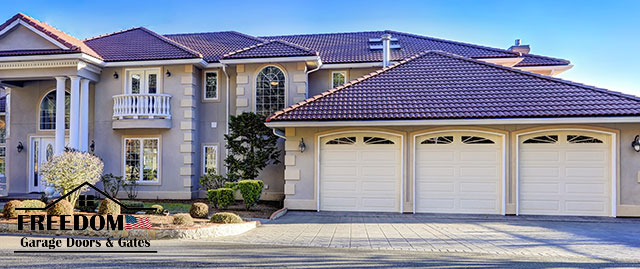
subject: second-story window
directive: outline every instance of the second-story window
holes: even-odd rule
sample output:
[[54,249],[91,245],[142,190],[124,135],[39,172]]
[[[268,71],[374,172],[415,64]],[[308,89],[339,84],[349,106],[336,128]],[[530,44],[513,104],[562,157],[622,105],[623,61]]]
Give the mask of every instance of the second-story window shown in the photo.
[[336,71],[332,72],[332,88],[338,87],[346,82],[346,71]]
[[204,100],[218,100],[218,72],[216,71],[207,71],[204,75],[204,91],[203,89],[204,96]]
[[158,87],[160,84],[160,68],[155,68],[153,69],[133,69],[125,71],[127,75],[126,88],[126,93],[131,94],[153,94],[158,93]]

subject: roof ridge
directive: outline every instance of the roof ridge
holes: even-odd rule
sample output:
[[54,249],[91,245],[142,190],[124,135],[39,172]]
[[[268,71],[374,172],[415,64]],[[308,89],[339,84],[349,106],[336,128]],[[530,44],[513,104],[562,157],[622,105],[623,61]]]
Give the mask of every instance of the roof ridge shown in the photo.
[[274,39],[276,40],[271,40],[297,49],[298,49],[311,53],[318,55],[318,52],[309,48],[293,43],[288,41],[279,39]]
[[212,34],[227,33],[231,33],[251,39],[261,42],[264,42],[268,40],[255,36],[254,36],[236,31],[232,30],[228,30],[229,31],[204,32],[200,32],[182,33],[167,34],[163,34],[163,36],[182,36],[195,35]]
[[157,33],[149,29],[144,27],[140,27],[140,29],[156,37],[157,38],[162,40],[174,46],[187,52],[200,58],[204,58],[202,54],[191,49],[177,42]]
[[257,48],[273,43],[278,43],[297,49],[302,50],[309,53],[314,53],[312,54],[318,55],[318,52],[312,50],[296,44],[282,40],[276,39],[272,39],[261,43],[252,45],[232,52],[227,53],[222,56],[222,58],[224,58]]
[[496,68],[519,73],[525,75],[560,83],[583,88],[596,91],[607,94],[610,94],[629,99],[636,101],[640,101],[640,97],[633,95],[620,92],[597,87],[581,83],[549,76],[539,74],[522,70],[516,68],[510,67],[466,57],[447,52],[441,51],[430,51],[447,57],[455,58],[466,61],[474,63],[481,64]]
[[361,31],[341,32],[332,32],[316,33],[296,34],[275,35],[267,36],[261,36],[261,38],[270,37],[284,37],[299,36],[303,36],[324,35],[330,35],[345,34],[349,34],[370,33],[383,33],[386,31],[382,30],[375,30],[371,31]]
[[355,85],[386,72],[397,67],[412,61],[425,55],[435,51],[424,51],[413,56],[403,59],[403,60],[391,65],[364,75],[348,82],[335,88],[326,91],[322,93],[306,99],[302,101],[276,112],[267,118],[266,121],[268,122],[287,112],[294,110],[299,107],[312,103],[318,100],[341,90],[351,86]]
[[143,27],[136,26],[138,27],[134,27],[117,31],[100,35],[92,37],[87,38],[82,41],[90,41],[110,36],[116,35],[134,30],[141,28]]

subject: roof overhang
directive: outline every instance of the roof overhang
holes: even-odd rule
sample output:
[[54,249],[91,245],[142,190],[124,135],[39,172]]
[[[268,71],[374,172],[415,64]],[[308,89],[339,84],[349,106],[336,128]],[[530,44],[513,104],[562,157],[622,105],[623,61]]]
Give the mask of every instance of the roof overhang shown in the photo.
[[572,65],[556,65],[552,66],[523,66],[519,67],[517,66],[512,67],[521,70],[530,72],[539,73],[549,72],[549,76],[554,76],[559,74],[572,68],[574,66]]
[[[358,68],[381,68],[383,65],[382,61],[378,61],[380,62],[372,62],[350,63],[336,63],[324,64],[319,68],[322,69],[337,69]],[[392,64],[394,63],[393,61]]]
[[505,57],[503,58],[474,58],[474,59],[483,61],[500,65],[505,66],[512,67],[524,60],[524,57]]
[[274,57],[256,58],[234,59],[221,59],[219,63],[226,64],[240,64],[259,63],[263,63],[286,62],[305,62],[309,61],[320,62],[320,56],[297,56],[295,57]]
[[432,120],[388,120],[348,121],[285,121],[265,122],[266,126],[273,128],[298,127],[347,127],[370,126],[422,126],[445,125],[498,125],[511,124],[515,125],[528,124],[577,124],[610,123],[640,123],[640,117],[585,117],[531,118],[516,118],[494,119],[454,119]]
[[156,60],[152,60],[140,61],[141,60],[132,61],[105,62],[102,66],[107,67],[118,67],[141,66],[148,66],[169,65],[192,64],[200,67],[204,67],[209,64],[201,58],[190,58],[188,59],[178,59]]

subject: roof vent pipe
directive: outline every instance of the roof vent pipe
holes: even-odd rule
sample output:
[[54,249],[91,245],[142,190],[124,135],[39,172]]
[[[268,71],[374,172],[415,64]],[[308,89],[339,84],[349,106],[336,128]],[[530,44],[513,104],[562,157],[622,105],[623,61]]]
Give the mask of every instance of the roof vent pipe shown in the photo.
[[388,67],[391,63],[391,51],[390,47],[391,43],[391,35],[389,34],[385,34],[381,36],[381,37],[383,48],[383,67]]

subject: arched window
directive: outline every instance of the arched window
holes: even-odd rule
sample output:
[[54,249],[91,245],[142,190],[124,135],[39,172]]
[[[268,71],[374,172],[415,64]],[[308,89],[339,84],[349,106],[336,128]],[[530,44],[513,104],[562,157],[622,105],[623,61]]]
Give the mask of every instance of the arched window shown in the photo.
[[[56,107],[56,90],[52,90],[44,96],[40,103],[40,130],[51,130],[55,129]],[[65,129],[69,129],[70,115],[70,94],[65,91]]]
[[273,113],[284,108],[285,106],[285,86],[286,80],[284,72],[276,66],[267,66],[258,73],[256,80],[256,113],[260,115],[268,116]]

